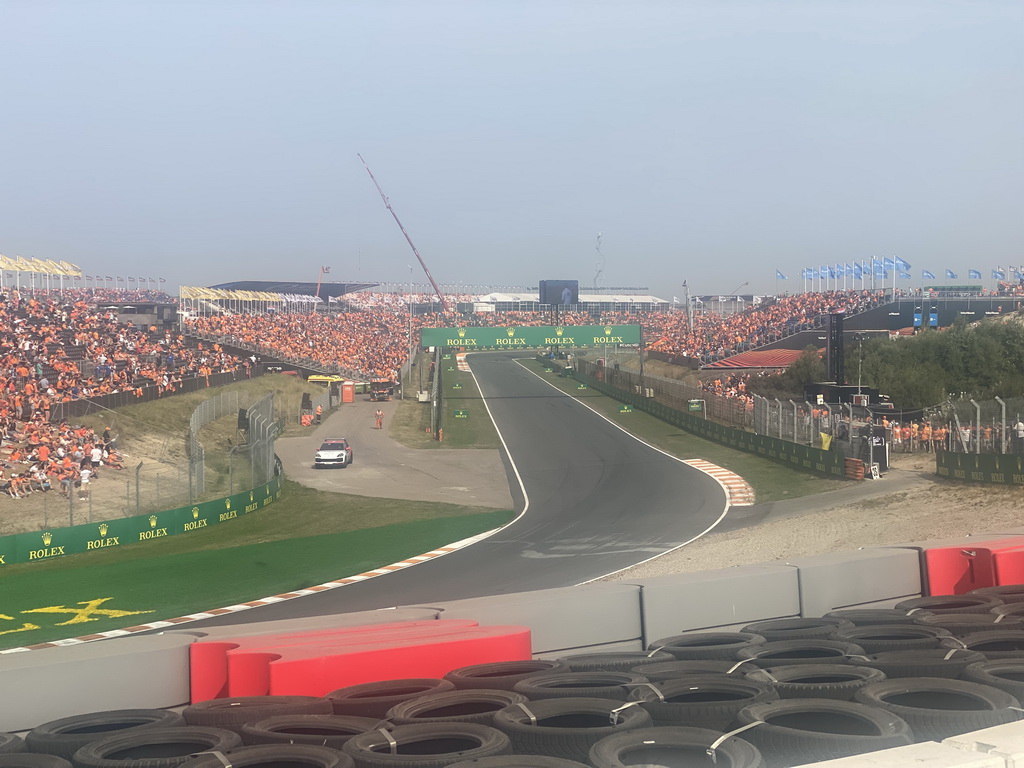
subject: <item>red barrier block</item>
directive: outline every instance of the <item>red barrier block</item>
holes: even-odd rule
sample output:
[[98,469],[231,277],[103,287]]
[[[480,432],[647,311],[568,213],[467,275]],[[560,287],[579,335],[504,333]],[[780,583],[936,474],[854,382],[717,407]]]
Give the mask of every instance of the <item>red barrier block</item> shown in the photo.
[[218,639],[214,642],[199,641],[191,645],[191,696],[193,702],[226,696],[281,695],[322,695],[341,687],[370,681],[420,677],[439,677],[456,667],[492,661],[530,659],[532,651],[529,628],[515,626],[479,627],[474,620],[427,620],[303,632]]
[[1024,548],[1024,537],[973,541],[965,540],[962,544],[926,549],[924,553],[928,595],[943,595],[964,594],[974,589],[996,585],[1000,583],[997,579],[996,555],[1011,550]]
[[998,551],[994,553],[996,586],[1024,585],[1024,547]]

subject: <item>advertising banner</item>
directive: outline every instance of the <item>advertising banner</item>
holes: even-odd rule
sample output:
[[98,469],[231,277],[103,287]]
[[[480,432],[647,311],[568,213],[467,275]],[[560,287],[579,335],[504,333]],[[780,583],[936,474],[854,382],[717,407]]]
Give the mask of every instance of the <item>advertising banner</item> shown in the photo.
[[937,468],[936,472],[939,476],[964,481],[1012,485],[1024,485],[1024,455],[1016,454],[971,454],[940,452],[935,454]]
[[223,498],[145,515],[0,537],[0,566],[18,563],[39,562],[67,555],[94,551],[162,538],[166,536],[189,533],[240,517],[270,504],[280,496],[280,476],[265,485]]
[[641,338],[641,327],[637,325],[567,326],[481,327],[421,328],[421,347],[456,347],[468,350],[505,349],[547,347],[600,347],[606,345],[639,345]]

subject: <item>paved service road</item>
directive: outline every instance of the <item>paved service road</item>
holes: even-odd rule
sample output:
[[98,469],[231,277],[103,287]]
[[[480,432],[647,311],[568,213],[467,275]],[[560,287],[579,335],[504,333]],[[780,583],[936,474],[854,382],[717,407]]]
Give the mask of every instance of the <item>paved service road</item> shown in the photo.
[[[194,625],[243,623],[413,604],[572,585],[613,572],[674,548],[703,533],[720,519],[727,505],[723,488],[708,476],[636,440],[571,397],[565,395],[503,353],[470,354],[468,360],[524,486],[527,502],[524,514],[500,533],[464,549],[401,571],[321,593],[198,622]],[[494,476],[493,483],[511,483],[520,510],[524,504],[512,466],[506,475]]]

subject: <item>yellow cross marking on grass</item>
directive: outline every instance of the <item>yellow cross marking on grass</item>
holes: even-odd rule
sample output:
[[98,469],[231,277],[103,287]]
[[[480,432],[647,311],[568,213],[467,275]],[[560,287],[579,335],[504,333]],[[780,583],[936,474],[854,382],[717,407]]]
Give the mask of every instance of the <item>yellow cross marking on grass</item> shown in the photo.
[[[39,626],[27,622],[19,628],[3,630],[0,630],[0,635],[2,635],[24,631],[29,631],[39,629]],[[11,621],[18,621],[13,617],[2,614],[0,614],[0,620]]]
[[151,613],[155,611],[126,611],[100,608],[99,606],[113,598],[108,597],[89,601],[81,601],[76,604],[83,608],[66,607],[61,605],[27,610],[21,613],[74,614],[71,619],[57,624],[54,626],[62,626],[89,622],[98,620],[98,616],[114,618],[147,613]]

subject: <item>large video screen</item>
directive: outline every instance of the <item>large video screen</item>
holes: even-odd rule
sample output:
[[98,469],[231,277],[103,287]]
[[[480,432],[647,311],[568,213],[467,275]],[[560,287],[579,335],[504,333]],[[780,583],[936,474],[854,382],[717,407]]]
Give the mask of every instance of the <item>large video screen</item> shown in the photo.
[[579,280],[541,280],[539,284],[539,304],[558,305],[574,305],[579,303]]

